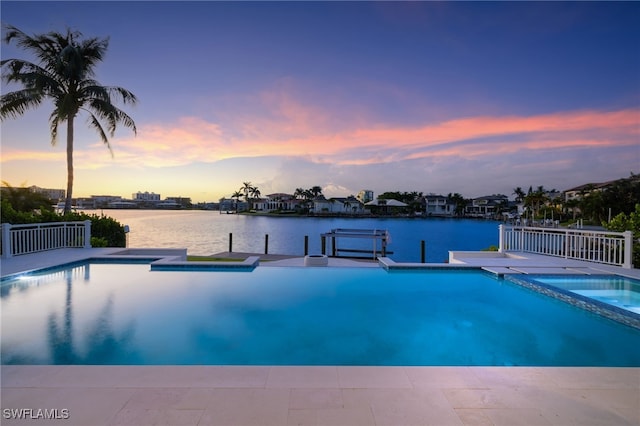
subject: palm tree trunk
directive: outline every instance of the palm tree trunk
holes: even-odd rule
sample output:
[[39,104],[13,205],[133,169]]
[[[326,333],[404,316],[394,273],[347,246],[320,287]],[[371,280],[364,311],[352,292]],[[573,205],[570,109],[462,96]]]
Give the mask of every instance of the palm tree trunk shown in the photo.
[[74,117],[70,116],[67,120],[67,185],[67,189],[64,210],[64,214],[70,213],[71,209],[72,199],[73,181],[74,177],[73,166],[73,151],[74,129],[73,125]]

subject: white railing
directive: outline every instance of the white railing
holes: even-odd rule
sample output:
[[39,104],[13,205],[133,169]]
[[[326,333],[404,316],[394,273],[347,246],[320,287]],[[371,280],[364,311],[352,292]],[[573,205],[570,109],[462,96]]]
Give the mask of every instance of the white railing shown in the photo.
[[515,227],[500,225],[500,252],[513,251],[519,251],[601,263],[631,268],[632,251],[633,247],[632,241],[633,237],[631,231],[619,232],[583,230],[536,227]]
[[62,248],[90,248],[91,228],[91,221],[87,220],[80,222],[63,222],[14,225],[7,223],[2,223],[1,238],[2,258],[8,258],[14,256]]

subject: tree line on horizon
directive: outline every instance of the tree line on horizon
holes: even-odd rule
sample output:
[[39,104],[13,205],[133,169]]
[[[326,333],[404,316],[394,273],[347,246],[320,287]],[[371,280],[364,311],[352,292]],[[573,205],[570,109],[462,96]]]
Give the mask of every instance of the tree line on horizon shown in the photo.
[[[633,213],[640,202],[640,175],[631,173],[629,178],[618,179],[602,190],[596,189],[594,184],[585,185],[581,190],[578,197],[568,200],[563,197],[563,193],[554,189],[548,190],[541,186],[534,187],[530,186],[526,192],[520,187],[514,188],[512,193],[515,197],[515,204],[522,204],[532,219],[539,219],[553,216],[562,220],[570,220],[582,219],[594,224],[600,225],[618,214],[623,214],[627,215]],[[416,191],[388,191],[379,195],[377,199],[394,199],[407,204],[406,213],[414,213],[420,211],[425,193]],[[239,190],[235,191],[232,196],[238,203],[243,197],[249,205],[261,196],[260,190],[249,182],[244,182]],[[322,194],[321,186],[314,186],[308,189],[298,188],[292,193],[295,198],[310,202]],[[473,201],[457,193],[450,193],[446,196],[455,206],[455,215],[463,216],[466,207]],[[497,214],[513,210],[513,205],[506,200],[497,206]]]

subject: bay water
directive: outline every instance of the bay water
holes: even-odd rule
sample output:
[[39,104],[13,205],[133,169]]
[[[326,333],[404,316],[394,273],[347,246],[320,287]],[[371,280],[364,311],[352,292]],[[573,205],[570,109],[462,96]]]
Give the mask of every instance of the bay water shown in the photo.
[[[127,236],[127,245],[131,248],[186,248],[189,255],[208,255],[229,251],[229,234],[232,234],[232,252],[264,253],[266,235],[268,235],[268,253],[304,256],[304,237],[308,236],[309,254],[319,254],[321,250],[321,234],[337,228],[389,230],[391,241],[387,248],[390,258],[398,262],[419,262],[421,257],[421,241],[425,241],[427,262],[441,263],[448,260],[448,250],[481,250],[498,244],[498,222],[486,220],[443,218],[329,218],[286,216],[259,216],[236,214],[222,214],[217,211],[187,210],[168,211],[160,210],[89,210],[85,213],[103,214],[117,220],[124,225],[128,225],[130,230]],[[372,250],[372,242],[367,240],[341,240],[339,247]]]

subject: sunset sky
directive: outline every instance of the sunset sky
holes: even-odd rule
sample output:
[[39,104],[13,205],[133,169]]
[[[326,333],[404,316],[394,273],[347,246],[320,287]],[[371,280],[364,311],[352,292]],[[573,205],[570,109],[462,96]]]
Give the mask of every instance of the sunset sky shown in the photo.
[[[369,188],[377,194],[387,191],[458,192],[468,198],[497,193],[512,196],[515,186],[564,190],[585,183],[612,180],[640,172],[640,3],[580,2],[317,2],[0,2],[2,25],[10,24],[30,34],[75,29],[87,36],[110,37],[109,51],[96,76],[101,84],[126,87],[140,99],[136,107],[123,107],[136,121],[138,135],[122,127],[112,140],[113,158],[82,116],[76,121],[74,196],[119,195],[128,198],[138,190],[191,198],[195,202],[228,197],[247,180],[259,188],[263,195],[321,185],[326,196],[347,196]],[[66,187],[65,133],[62,127],[57,145],[51,147],[48,122],[50,103],[19,118],[2,121],[1,178],[13,186]],[[2,44],[1,57],[35,60],[12,45]],[[2,85],[2,93],[18,89]]]

